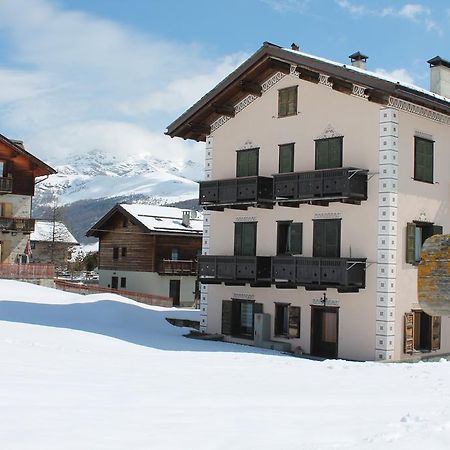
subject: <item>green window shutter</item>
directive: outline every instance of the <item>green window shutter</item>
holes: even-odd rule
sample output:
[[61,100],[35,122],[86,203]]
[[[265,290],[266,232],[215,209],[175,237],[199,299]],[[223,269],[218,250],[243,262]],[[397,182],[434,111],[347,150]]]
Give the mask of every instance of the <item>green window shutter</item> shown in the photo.
[[250,149],[248,150],[242,150],[237,152],[237,162],[236,175],[237,177],[254,176],[258,175],[258,149]]
[[318,170],[328,168],[328,141],[326,140],[317,140],[315,146],[315,169]]
[[278,115],[279,117],[283,117],[287,115],[287,108],[288,92],[284,89],[279,91],[278,108]]
[[415,252],[416,242],[416,225],[413,223],[407,223],[407,230],[406,234],[407,238],[406,247],[406,262],[411,264],[415,264],[416,262]]
[[256,222],[251,223],[242,223],[243,227],[242,228],[242,237],[241,256],[256,256]]
[[297,255],[302,253],[302,223],[291,223],[290,226],[289,230],[290,234],[289,238],[290,244],[290,253],[293,254]]
[[238,151],[237,154],[237,169],[236,173],[237,177],[242,177],[247,176],[248,170],[248,152],[242,151]]
[[342,142],[343,142],[342,138],[338,137],[339,138],[332,138],[328,140],[329,147],[328,148],[329,155],[328,156],[328,168],[333,168],[342,167]]
[[289,337],[294,338],[299,338],[300,336],[300,307],[289,306],[288,310],[289,318]]
[[432,316],[432,321],[431,334],[432,332],[431,341],[431,350],[436,350],[440,349],[441,343],[441,317],[439,316]]
[[234,256],[238,256],[242,255],[242,241],[243,227],[243,223],[235,223],[234,244]]
[[285,173],[294,171],[294,144],[285,144],[279,146],[279,173]]
[[287,112],[288,115],[293,115],[297,113],[297,86],[295,86],[288,89]]
[[341,220],[325,220],[325,232],[326,252],[325,256],[330,257],[340,257],[340,236]]
[[281,117],[292,115],[295,115],[297,112],[297,86],[293,86],[291,87],[279,90],[278,101],[278,116]]
[[230,300],[222,300],[222,334],[227,335],[231,335],[232,333],[232,301]]
[[314,220],[313,239],[313,257],[321,257],[325,256],[325,227],[324,220]]
[[257,176],[258,174],[258,151],[257,149],[253,149],[246,152],[248,154],[247,159],[248,157],[247,176]]
[[414,177],[416,180],[428,182],[433,183],[434,150],[434,143],[431,141],[416,137],[415,138],[415,146]]

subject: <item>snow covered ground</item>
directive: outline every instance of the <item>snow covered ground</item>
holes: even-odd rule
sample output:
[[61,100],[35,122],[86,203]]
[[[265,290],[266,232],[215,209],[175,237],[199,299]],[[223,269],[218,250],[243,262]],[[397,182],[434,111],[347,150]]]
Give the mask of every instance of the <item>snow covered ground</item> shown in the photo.
[[5,450],[26,449],[108,449],[303,449],[448,449],[450,445],[450,363],[384,364],[333,361],[315,362],[237,345],[190,340],[182,336],[187,330],[169,325],[164,317],[198,318],[198,311],[149,307],[118,296],[99,294],[85,297],[12,281],[0,280],[0,448]]

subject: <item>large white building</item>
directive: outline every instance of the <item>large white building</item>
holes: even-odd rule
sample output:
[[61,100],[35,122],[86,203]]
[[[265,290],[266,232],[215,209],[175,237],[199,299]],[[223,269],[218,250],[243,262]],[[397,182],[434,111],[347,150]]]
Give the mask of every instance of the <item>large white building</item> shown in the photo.
[[200,187],[200,202],[206,209],[204,216],[203,253],[200,263],[202,330],[211,333],[223,333],[227,340],[295,351],[325,357],[365,360],[399,360],[413,357],[450,352],[450,319],[425,315],[417,301],[417,268],[422,242],[431,235],[450,231],[450,62],[438,57],[431,59],[431,87],[429,91],[378,75],[365,69],[367,57],[358,52],[351,56],[351,64],[336,63],[300,52],[296,46],[288,49],[265,43],[258,51],[168,127],[168,135],[206,142],[205,180]]

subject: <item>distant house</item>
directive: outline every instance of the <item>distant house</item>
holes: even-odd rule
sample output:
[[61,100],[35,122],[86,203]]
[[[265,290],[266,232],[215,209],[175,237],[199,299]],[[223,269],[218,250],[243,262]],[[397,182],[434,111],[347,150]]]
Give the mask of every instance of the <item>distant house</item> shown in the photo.
[[34,229],[35,224],[31,216],[31,208],[35,187],[35,178],[56,173],[55,170],[28,152],[21,141],[11,140],[0,134],[0,262],[5,270],[5,265],[10,264],[27,262],[29,253],[29,240],[30,234]]
[[172,297],[175,306],[180,305],[186,306],[194,304],[197,291],[197,257],[201,251],[203,222],[201,217],[197,217],[197,213],[176,208],[138,204],[117,204],[87,232],[87,236],[99,237],[99,286]]
[[60,268],[66,268],[68,261],[71,257],[74,246],[79,246],[78,242],[63,223],[45,220],[35,220],[35,230],[30,234],[31,250],[31,254],[30,261],[34,263],[51,263]]

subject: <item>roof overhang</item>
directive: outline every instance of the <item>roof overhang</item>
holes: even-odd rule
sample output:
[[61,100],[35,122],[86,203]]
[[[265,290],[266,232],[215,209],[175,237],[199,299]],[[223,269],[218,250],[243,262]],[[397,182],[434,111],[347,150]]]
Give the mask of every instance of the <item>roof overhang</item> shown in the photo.
[[167,127],[166,134],[172,137],[178,137],[204,142],[211,131],[211,124],[221,116],[234,117],[236,104],[250,94],[261,96],[262,89],[261,84],[278,71],[288,75],[294,65],[298,78],[318,84],[320,74],[328,75],[333,82],[333,89],[351,94],[352,84],[365,87],[368,100],[383,105],[387,103],[390,96],[403,99],[445,114],[450,115],[450,102],[443,100],[425,92],[412,89],[397,83],[374,76],[361,70],[357,71],[353,66],[338,65],[293,51],[265,42],[261,48],[183,114]]

